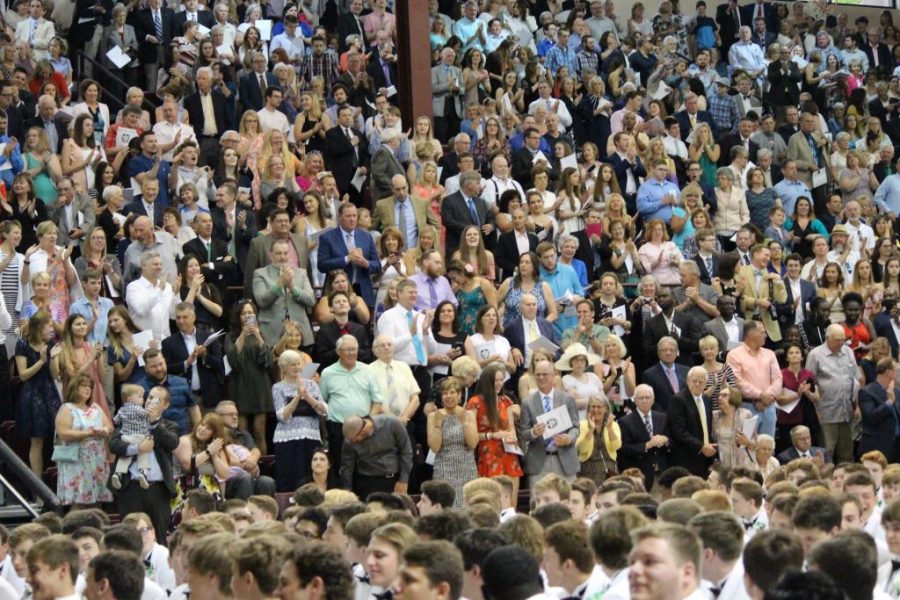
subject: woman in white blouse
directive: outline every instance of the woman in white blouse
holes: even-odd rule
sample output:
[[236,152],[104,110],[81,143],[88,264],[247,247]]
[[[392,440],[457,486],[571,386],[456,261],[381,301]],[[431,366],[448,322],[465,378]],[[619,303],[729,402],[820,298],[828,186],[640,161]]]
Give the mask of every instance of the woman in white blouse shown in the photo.
[[497,308],[486,304],[478,311],[476,320],[475,333],[467,338],[465,344],[466,354],[477,361],[482,368],[491,363],[497,362],[504,363],[512,373],[518,367],[511,353],[511,347],[507,339],[499,334],[500,326]]
[[558,371],[570,371],[562,377],[562,382],[565,392],[571,395],[575,400],[580,419],[585,419],[587,415],[587,408],[589,401],[593,398],[602,396],[602,382],[596,374],[586,369],[592,367],[598,363],[598,356],[590,352],[583,344],[576,342],[568,347],[562,357],[557,361],[555,366]]

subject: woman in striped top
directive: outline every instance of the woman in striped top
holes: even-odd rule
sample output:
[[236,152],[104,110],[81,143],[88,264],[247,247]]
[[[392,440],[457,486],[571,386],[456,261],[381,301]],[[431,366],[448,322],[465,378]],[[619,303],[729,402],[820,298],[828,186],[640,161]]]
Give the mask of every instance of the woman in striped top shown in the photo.
[[718,410],[718,399],[719,393],[723,387],[737,387],[736,378],[730,365],[716,361],[719,351],[718,339],[711,335],[707,335],[699,340],[699,348],[704,361],[702,365],[707,372],[707,381],[704,393],[711,399],[713,410]]

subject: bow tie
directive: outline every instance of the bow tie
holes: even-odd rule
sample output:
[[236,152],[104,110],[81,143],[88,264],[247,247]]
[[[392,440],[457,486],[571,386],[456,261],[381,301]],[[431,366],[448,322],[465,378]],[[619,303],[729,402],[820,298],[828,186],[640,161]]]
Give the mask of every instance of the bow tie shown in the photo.
[[365,574],[361,576],[357,576],[356,578],[359,583],[367,584],[367,586],[370,582],[370,579],[368,575],[369,574]]
[[383,592],[379,594],[375,592],[373,595],[376,600],[392,600],[393,596],[393,593],[391,589],[388,589]]
[[891,571],[891,575],[892,575],[899,570],[900,570],[900,560],[891,559],[891,564],[892,568]]
[[762,277],[766,275],[765,271],[757,269],[754,269],[754,275],[758,277]]
[[745,530],[749,530],[752,529],[756,522],[756,519],[750,520],[742,519],[742,520]]
[[718,599],[718,598],[722,591],[722,589],[723,588],[714,586],[709,589],[710,592],[713,597],[713,598]]

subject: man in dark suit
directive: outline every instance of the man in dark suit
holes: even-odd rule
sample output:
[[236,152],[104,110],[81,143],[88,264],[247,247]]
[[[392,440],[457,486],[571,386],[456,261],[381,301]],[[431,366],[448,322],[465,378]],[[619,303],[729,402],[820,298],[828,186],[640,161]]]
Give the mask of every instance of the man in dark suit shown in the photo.
[[900,328],[900,306],[897,301],[897,294],[894,290],[890,289],[885,291],[883,302],[884,310],[875,316],[873,323],[877,337],[886,337],[891,348],[891,353],[895,360],[898,358],[899,341],[894,331],[894,322]]
[[321,323],[315,338],[315,347],[314,354],[319,364],[319,373],[338,361],[337,340],[344,335],[351,335],[357,339],[358,345],[357,361],[367,364],[373,362],[372,345],[367,328],[354,322],[349,319],[350,303],[348,293],[336,291],[329,298],[329,306],[334,319],[325,323]]
[[362,133],[353,128],[354,109],[349,106],[343,106],[338,111],[338,125],[327,131],[326,136],[326,162],[330,168],[341,194],[350,194],[351,199],[358,203],[361,193],[350,184],[358,167],[367,170],[369,159],[365,138]]
[[640,185],[639,178],[647,176],[647,172],[630,137],[621,131],[614,135],[615,151],[607,157],[606,162],[612,165],[622,194],[626,202],[629,214],[637,213],[636,202],[637,192]]
[[239,95],[244,111],[249,110],[257,111],[261,110],[265,103],[265,90],[271,86],[279,86],[279,82],[276,76],[267,70],[268,62],[263,52],[256,52],[251,59],[253,70],[247,73],[240,78],[238,87]]
[[162,350],[169,374],[185,377],[199,406],[212,410],[222,398],[222,391],[225,381],[222,344],[218,339],[208,345],[204,345],[213,332],[199,329],[195,326],[196,318],[194,304],[183,302],[176,306],[175,317],[177,332],[162,340]]
[[[92,39],[97,26],[104,28],[110,25],[113,5],[112,0],[76,0],[73,21],[77,26],[69,27],[68,44],[69,56],[77,57],[79,52],[87,49],[89,56],[94,56],[86,46]],[[79,78],[80,73],[75,72],[75,79]]]
[[185,22],[192,21],[209,29],[214,26],[214,18],[212,12],[200,7],[197,0],[186,0],[184,3],[184,11],[176,13],[174,17],[174,28],[176,35],[184,35]]
[[812,439],[810,429],[804,425],[797,425],[790,430],[791,443],[791,447],[777,455],[777,460],[783,465],[799,458],[807,458],[822,464],[830,461],[827,449],[822,447],[812,446],[811,443]]
[[[377,50],[378,56],[373,56],[366,67],[366,73],[372,78],[375,90],[387,89],[398,84],[397,77],[397,65],[396,58],[393,53],[393,44],[390,42],[386,42],[379,45]],[[400,95],[392,95],[388,100],[395,102]]]
[[731,155],[732,148],[739,146],[747,150],[749,159],[753,160],[758,150],[758,146],[750,139],[753,132],[753,122],[749,119],[745,117],[740,120],[738,132],[723,136],[721,143],[721,154],[719,162],[719,166],[727,166],[732,163],[733,158]]
[[[460,156],[465,153],[470,153],[471,145],[471,138],[467,133],[461,132],[453,136],[452,151],[443,154],[439,161],[439,167],[441,168],[440,183],[445,184],[446,180],[459,174],[460,173],[459,164]],[[480,171],[480,167],[476,162],[475,169]]]
[[228,255],[228,248],[227,243],[213,236],[213,221],[211,213],[200,211],[194,219],[194,228],[198,236],[183,245],[184,256],[195,255],[200,261],[203,275],[206,282],[215,285],[224,299],[228,298],[228,286],[241,283],[237,277],[238,267],[234,259]]
[[511,157],[511,172],[514,179],[519,182],[525,191],[533,187],[533,182],[532,169],[537,165],[544,164],[547,168],[551,168],[548,161],[548,157],[544,156],[535,162],[535,159],[540,151],[541,136],[539,131],[533,128],[529,128],[524,131],[524,147],[513,153]]
[[777,35],[774,31],[769,30],[767,26],[764,18],[756,18],[751,25],[752,29],[751,37],[751,41],[761,47],[765,53],[768,47],[768,46],[776,41]]
[[[380,137],[382,143],[371,156],[370,167],[370,193],[372,198],[377,199],[384,198],[391,195],[393,191],[392,178],[397,175],[405,177],[406,170],[397,158],[397,154],[401,144],[401,135],[406,135],[395,131],[389,130],[381,132]],[[407,232],[403,232],[405,240]]]
[[[226,100],[223,94],[217,89],[213,89],[213,69],[201,67],[196,73],[197,91],[187,96],[183,102],[198,141],[200,152],[200,164],[213,168],[218,164],[219,144],[219,139],[226,130]],[[203,104],[207,101],[207,97],[211,101],[214,118],[214,122],[206,122]]]
[[469,225],[476,225],[486,236],[494,231],[493,216],[488,210],[484,200],[480,197],[481,179],[480,174],[474,170],[460,175],[460,190],[446,197],[441,204],[441,214],[442,222],[446,230],[446,256],[452,256],[453,252],[457,249],[462,231]]
[[57,113],[57,106],[54,99],[50,96],[42,96],[38,101],[38,115],[25,122],[26,129],[36,127],[42,129],[47,136],[50,143],[50,148],[51,152],[58,154],[62,153],[63,141],[69,137],[68,129],[65,122],[56,117]]
[[122,208],[121,213],[127,215],[134,214],[148,217],[152,214],[152,219],[154,227],[162,228],[163,217],[163,207],[157,203],[159,192],[159,183],[156,179],[146,178],[141,185],[139,190],[140,194],[134,197],[133,201]]
[[674,117],[678,120],[683,141],[687,139],[694,127],[701,122],[707,123],[711,129],[714,137],[718,137],[718,132],[717,127],[710,113],[706,111],[699,110],[698,97],[692,93],[685,94],[685,109],[675,113]]
[[[798,86],[802,77],[800,70],[796,62],[790,60],[790,48],[784,46],[780,51],[779,59],[771,62],[768,67],[768,78],[770,85],[769,91],[766,99],[768,104],[773,107],[788,106],[794,106],[798,105],[800,88]],[[755,155],[751,153],[751,160],[755,160]]]
[[776,305],[779,321],[782,331],[797,322],[797,310],[802,316],[801,323],[809,313],[812,301],[816,296],[816,287],[814,283],[800,277],[802,264],[800,255],[792,254],[784,258],[788,274],[783,278],[787,294],[787,299],[785,303]]
[[363,9],[363,0],[351,0],[349,4],[349,10],[341,15],[338,20],[337,28],[340,51],[345,52],[348,48],[346,40],[349,35],[358,35],[361,41],[365,46],[365,31],[360,16]]
[[710,229],[701,229],[696,232],[696,237],[699,248],[698,252],[692,259],[698,267],[700,274],[700,279],[703,284],[711,285],[712,279],[717,277],[719,262],[719,256],[716,250],[717,241],[714,230]]
[[736,302],[733,296],[723,295],[716,300],[716,306],[721,316],[703,323],[704,335],[708,334],[716,338],[719,348],[719,352],[723,354],[740,343],[743,337],[744,320],[736,315]]
[[[213,224],[213,236],[226,243],[228,254],[234,257],[239,270],[246,264],[250,244],[257,232],[253,211],[237,206],[237,190],[234,184],[230,182],[225,182],[216,189],[216,206],[211,209]],[[240,278],[240,271],[235,275]]]
[[323,233],[319,238],[318,257],[318,270],[324,274],[337,269],[344,270],[353,285],[370,308],[376,303],[372,280],[372,276],[381,271],[381,264],[371,236],[368,232],[357,228],[358,215],[356,206],[345,201],[338,209],[339,226]]
[[896,436],[899,416],[895,402],[895,389],[896,367],[891,357],[880,359],[876,366],[876,380],[866,386],[859,392],[858,399],[862,422],[862,434],[858,450],[860,455],[873,450],[880,450],[890,463],[896,462],[900,453],[900,437]]
[[513,275],[518,263],[519,258],[525,249],[529,252],[535,252],[538,242],[537,237],[526,229],[527,220],[523,209],[519,208],[511,211],[511,218],[514,230],[500,234],[494,253],[497,265],[500,269],[498,280],[502,281]]
[[[755,1],[739,8],[740,12],[741,24],[755,29],[755,26],[758,19],[762,18],[766,30],[773,31],[777,31],[778,26],[778,22],[775,10],[775,6],[771,3],[763,0],[755,0]],[[774,40],[775,35],[772,34]]]
[[679,352],[678,362],[685,365],[690,366],[694,364],[694,355],[698,350],[698,345],[702,324],[688,312],[676,312],[674,296],[670,288],[662,287],[657,294],[657,304],[662,309],[660,313],[645,323],[643,347],[646,355],[652,355],[660,340],[667,335],[677,340]]
[[667,336],[659,340],[657,347],[657,355],[660,361],[642,373],[641,381],[651,386],[654,391],[654,409],[667,413],[673,396],[684,388],[689,367],[676,363],[678,352],[677,342],[672,338]]
[[719,32],[721,40],[721,56],[727,56],[731,45],[736,41],[739,29],[743,22],[740,13],[740,9],[736,0],[728,0],[716,7],[716,22],[719,27]]
[[656,473],[662,471],[667,467],[668,451],[668,417],[666,413],[652,410],[654,399],[653,387],[646,384],[640,384],[635,388],[633,398],[636,408],[618,421],[621,433],[622,444],[617,453],[617,464],[620,472],[632,467],[640,469],[644,477],[645,489],[652,489]]
[[139,57],[144,69],[146,80],[146,85],[144,89],[151,93],[156,91],[158,70],[164,65],[164,51],[171,45],[174,35],[174,12],[169,8],[162,6],[162,0],[148,0],[147,8],[139,10],[137,16],[136,32],[139,42]]
[[693,367],[687,374],[687,386],[673,397],[667,412],[668,416],[671,448],[671,465],[685,467],[691,474],[706,478],[716,454],[715,441],[712,416],[712,402],[703,393],[706,386],[707,374],[703,367]]
[[878,79],[887,80],[891,78],[893,67],[893,62],[891,58],[891,51],[889,47],[881,41],[881,28],[875,25],[871,25],[867,30],[867,41],[859,47],[865,52],[868,59],[869,69],[876,72]]

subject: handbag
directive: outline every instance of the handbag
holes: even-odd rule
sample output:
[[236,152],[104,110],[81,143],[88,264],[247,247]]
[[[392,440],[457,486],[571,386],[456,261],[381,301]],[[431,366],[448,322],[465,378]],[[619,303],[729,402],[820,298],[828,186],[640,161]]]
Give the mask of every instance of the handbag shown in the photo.
[[79,445],[59,444],[56,435],[54,435],[54,447],[51,460],[56,463],[74,463],[79,461],[80,447]]

